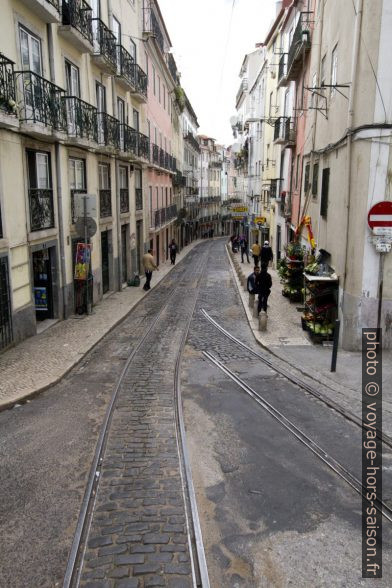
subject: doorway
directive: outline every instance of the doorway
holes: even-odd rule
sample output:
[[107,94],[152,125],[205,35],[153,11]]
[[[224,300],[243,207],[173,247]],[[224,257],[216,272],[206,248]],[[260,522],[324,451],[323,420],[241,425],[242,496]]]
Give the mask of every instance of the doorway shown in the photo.
[[142,225],[143,221],[139,219],[136,223],[136,246],[137,266],[136,266],[139,274],[143,273],[143,269],[141,266],[142,257],[143,237],[143,229]]
[[279,261],[281,257],[281,226],[279,225],[277,225],[277,234],[276,253],[276,257],[277,261]]
[[129,224],[125,224],[121,226],[121,251],[122,273],[122,283],[125,284],[128,278],[128,257],[127,253],[128,233]]
[[160,242],[159,233],[156,237],[156,265],[159,266],[160,258]]
[[13,338],[12,327],[10,292],[9,284],[8,261],[8,257],[0,257],[0,350],[5,348],[11,343]]
[[110,285],[109,259],[109,240],[108,231],[103,231],[101,234],[101,247],[102,281],[102,293],[104,294],[109,291]]
[[39,250],[32,253],[33,279],[33,287],[35,307],[36,317],[36,321],[41,321],[54,318],[53,291],[53,280],[52,269],[55,252],[55,247]]
[[166,229],[166,260],[168,260],[169,254],[169,231],[170,230]]

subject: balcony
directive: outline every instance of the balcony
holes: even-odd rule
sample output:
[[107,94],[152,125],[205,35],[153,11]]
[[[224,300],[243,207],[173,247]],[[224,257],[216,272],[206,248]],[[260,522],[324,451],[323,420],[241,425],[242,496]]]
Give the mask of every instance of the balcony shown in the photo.
[[120,213],[124,214],[125,213],[129,213],[129,192],[128,188],[120,188]]
[[97,114],[98,126],[98,144],[109,149],[110,152],[116,149],[120,149],[120,124],[118,120],[110,115],[106,113],[101,112]]
[[125,89],[129,90],[133,90],[135,83],[135,70],[134,65],[135,63],[133,58],[127,50],[121,45],[117,45],[117,79],[118,83],[122,85]]
[[163,34],[158,20],[149,2],[144,2],[145,5],[143,9],[143,33],[153,37],[155,40],[157,45],[162,53],[165,53],[165,42]]
[[53,191],[50,189],[29,189],[30,224],[30,228],[31,232],[52,228],[54,227]]
[[98,122],[97,109],[93,106],[76,97],[67,96],[62,98],[64,102],[67,122],[67,127],[68,141],[87,146],[91,140],[96,143],[98,142]]
[[153,164],[158,165],[159,165],[159,148],[156,144],[152,144],[152,157],[151,159]]
[[311,46],[310,29],[310,13],[306,12],[301,12],[292,40],[287,57],[287,81],[291,81],[296,80],[303,68],[303,55],[310,50]]
[[138,64],[134,63],[133,65],[134,73],[134,86],[131,92],[133,96],[137,101],[145,103],[147,100],[147,94],[148,80],[147,75],[141,68]]
[[295,145],[296,138],[295,125],[294,120],[290,117],[279,117],[276,121],[274,127],[274,144],[280,144],[286,146],[291,146]]
[[142,188],[136,188],[135,191],[135,205],[136,211],[140,211],[143,210],[143,192]]
[[65,105],[63,99],[65,91],[32,71],[17,71],[15,74],[17,94],[17,103],[19,111],[19,118],[24,124],[26,131],[39,138],[49,136],[55,131],[66,132],[67,128]]
[[212,168],[218,169],[222,169],[222,161],[212,161],[209,163],[209,167]]
[[166,167],[165,166],[165,152],[161,147],[159,150],[159,166],[162,168]]
[[60,23],[60,0],[22,0],[22,4],[26,5],[39,19],[46,23]]
[[85,0],[63,0],[62,5],[62,24],[58,29],[59,34],[65,38],[79,51],[83,53],[86,52],[92,53],[93,47],[92,10]]
[[283,53],[279,61],[278,76],[278,88],[281,87],[287,86],[287,57],[288,57],[286,53]]
[[177,68],[175,60],[172,54],[173,53],[168,53],[167,56],[167,62],[168,68],[173,79],[176,84],[178,84],[178,79]]
[[16,96],[14,74],[14,63],[3,55],[0,53],[0,126],[7,128],[14,128],[19,126],[19,121],[17,117]]
[[200,146],[198,141],[193,135],[191,132],[186,132],[188,133],[184,134],[184,140],[198,153],[200,153]]
[[236,96],[236,105],[239,102],[244,92],[245,93],[248,89],[248,78],[246,77],[244,77],[241,82],[239,89]]
[[115,36],[99,18],[92,19],[93,41],[94,53],[92,58],[95,63],[106,73],[114,75],[117,73],[117,42]]
[[177,218],[177,206],[178,205],[174,204],[170,206],[154,211],[154,224],[155,230],[166,225]]
[[104,218],[113,216],[112,215],[111,192],[111,190],[109,189],[100,189],[99,191],[100,209],[100,218]]
[[139,156],[140,157],[148,161],[149,161],[150,157],[150,142],[149,137],[141,133],[139,133],[139,148],[138,152]]

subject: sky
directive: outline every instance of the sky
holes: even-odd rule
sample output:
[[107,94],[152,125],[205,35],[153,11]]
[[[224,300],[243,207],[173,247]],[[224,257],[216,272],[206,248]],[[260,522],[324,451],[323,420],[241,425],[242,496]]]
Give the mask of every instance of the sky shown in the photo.
[[228,145],[234,142],[229,120],[235,113],[235,99],[240,83],[239,73],[244,56],[255,48],[256,42],[263,42],[276,13],[276,0],[166,0],[158,0],[172,44],[172,51],[181,75],[181,83],[197,115],[200,127],[198,132],[215,138],[218,143]]

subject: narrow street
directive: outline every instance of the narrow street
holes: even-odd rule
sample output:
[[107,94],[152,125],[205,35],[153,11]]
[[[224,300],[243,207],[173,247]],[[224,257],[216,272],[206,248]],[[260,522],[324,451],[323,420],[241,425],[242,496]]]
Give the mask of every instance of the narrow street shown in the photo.
[[[0,534],[3,539],[0,560],[0,586],[15,587],[61,587],[101,427],[114,390],[119,387],[99,470],[99,479],[80,556],[80,585],[99,588],[163,586],[187,588],[198,575],[186,485],[179,453],[175,390],[176,364],[180,356],[180,384],[190,460],[210,583],[213,588],[311,586],[367,586],[370,581],[361,578],[361,496],[223,373],[202,352],[208,352],[235,373],[358,479],[361,472],[361,429],[281,376],[246,350],[230,341],[206,319],[205,312],[251,349],[260,352],[249,327],[227,255],[225,238],[200,243],[61,382],[20,407],[0,413],[1,443],[0,481],[3,497],[0,508]],[[380,586],[391,586],[391,523],[384,518],[383,541],[384,574]],[[391,451],[384,447],[384,502],[391,504]],[[181,360],[182,343],[189,329]]]

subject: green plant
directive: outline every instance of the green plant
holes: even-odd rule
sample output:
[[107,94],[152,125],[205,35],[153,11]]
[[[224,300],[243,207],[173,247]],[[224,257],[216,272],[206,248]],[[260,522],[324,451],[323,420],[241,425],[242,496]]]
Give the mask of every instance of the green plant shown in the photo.
[[185,107],[185,93],[182,87],[178,85],[178,86],[175,87],[174,91],[176,98],[177,103],[181,112],[183,112],[183,111]]

